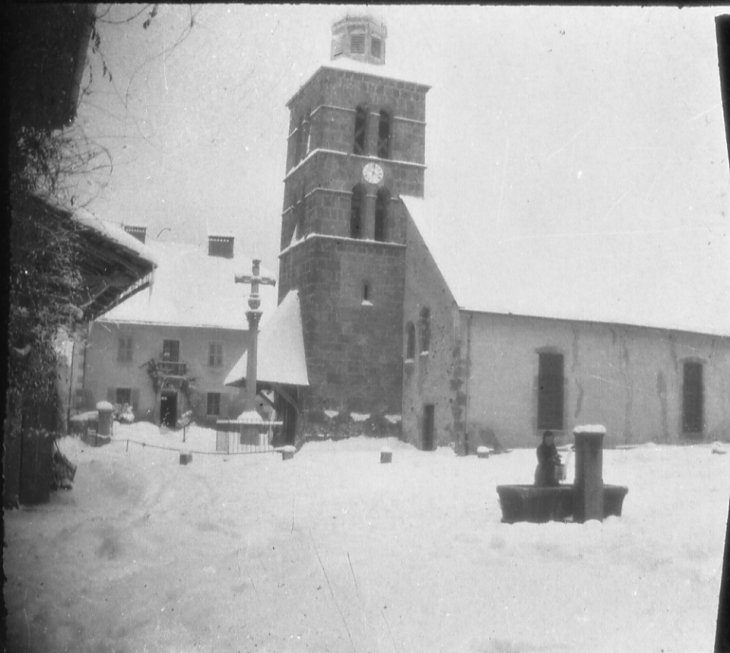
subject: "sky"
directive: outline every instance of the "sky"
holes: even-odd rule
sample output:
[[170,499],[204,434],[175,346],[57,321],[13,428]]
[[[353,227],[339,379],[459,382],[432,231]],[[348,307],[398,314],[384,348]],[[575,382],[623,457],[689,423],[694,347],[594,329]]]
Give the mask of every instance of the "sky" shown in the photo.
[[[714,19],[724,8],[510,7],[410,6],[374,6],[372,13],[388,23],[387,62],[412,80],[427,83],[426,198],[438,208],[434,226],[457,300],[465,307],[633,322],[730,335],[730,247],[728,243],[728,161],[720,92]],[[92,57],[94,75],[77,120],[88,135],[108,149],[114,168],[85,181],[90,210],[103,219],[148,226],[151,237],[204,244],[207,233],[232,233],[242,239],[248,256],[261,258],[268,269],[277,271],[288,119],[287,101],[329,56],[331,24],[349,11],[346,6],[231,5],[161,6],[144,29],[150,9],[126,23],[143,6],[111,4],[100,23],[101,50],[113,81],[103,76],[99,57]],[[556,302],[547,301],[555,287],[562,289]]]
[[[364,438],[306,443],[288,462],[278,454],[216,455],[216,432],[193,424],[186,432],[162,430],[146,421],[128,425],[114,423],[114,441],[104,447],[90,448],[78,437],[63,438],[58,446],[77,468],[72,489],[53,492],[49,507],[6,511],[4,562],[8,648],[33,653],[76,652],[262,652],[497,653],[705,653],[714,649],[730,483],[729,443],[677,447],[648,444],[632,449],[604,450],[601,475],[607,484],[628,487],[620,516],[586,523],[502,524],[497,485],[531,483],[536,463],[534,448],[519,449],[486,458],[456,456],[448,446],[429,453],[394,438]],[[575,456],[565,447],[561,452],[568,469],[567,484],[575,479]],[[192,451],[192,464],[179,465],[180,450]],[[380,464],[380,449],[392,450],[392,463]]]

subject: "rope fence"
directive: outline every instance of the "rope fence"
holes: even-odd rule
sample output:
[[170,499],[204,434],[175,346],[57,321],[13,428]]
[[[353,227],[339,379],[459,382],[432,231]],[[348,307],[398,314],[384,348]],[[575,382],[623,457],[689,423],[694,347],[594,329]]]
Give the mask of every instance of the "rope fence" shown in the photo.
[[126,442],[126,451],[129,452],[129,443],[137,444],[144,448],[146,447],[156,449],[171,451],[178,453],[186,453],[202,455],[223,456],[246,455],[250,455],[258,453],[283,453],[282,449],[273,447],[256,451],[236,451],[232,452],[218,451],[204,451],[189,449],[182,449],[152,444],[128,438],[119,439],[111,437],[108,443],[121,443]]

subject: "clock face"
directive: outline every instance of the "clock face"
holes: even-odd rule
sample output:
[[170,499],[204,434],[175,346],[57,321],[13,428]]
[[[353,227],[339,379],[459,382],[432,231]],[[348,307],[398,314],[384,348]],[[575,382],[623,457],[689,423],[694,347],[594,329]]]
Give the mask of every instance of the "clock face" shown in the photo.
[[363,178],[369,183],[373,184],[377,184],[381,182],[383,178],[384,173],[382,168],[379,164],[375,163],[369,163],[364,166],[363,171]]

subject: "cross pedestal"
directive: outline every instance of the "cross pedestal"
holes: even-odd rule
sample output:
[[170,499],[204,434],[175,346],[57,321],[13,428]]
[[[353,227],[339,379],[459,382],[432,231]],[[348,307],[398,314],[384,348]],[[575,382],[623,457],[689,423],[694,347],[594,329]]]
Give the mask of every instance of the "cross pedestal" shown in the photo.
[[261,317],[259,287],[261,285],[275,285],[275,279],[260,275],[260,259],[253,259],[252,275],[235,275],[235,283],[244,283],[252,285],[248,303],[250,310],[246,312],[249,330],[249,344],[247,361],[246,384],[246,397],[244,413],[240,416],[246,421],[243,427],[242,439],[246,436],[250,437],[259,434],[266,425],[256,409],[257,381],[257,358],[258,330]]

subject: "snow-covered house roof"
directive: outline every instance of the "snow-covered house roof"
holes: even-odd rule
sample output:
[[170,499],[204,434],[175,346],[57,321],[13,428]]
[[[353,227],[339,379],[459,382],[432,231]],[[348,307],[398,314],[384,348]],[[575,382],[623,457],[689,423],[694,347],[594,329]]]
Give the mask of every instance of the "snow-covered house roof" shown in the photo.
[[[165,242],[148,240],[145,246],[152,251],[158,262],[153,282],[147,292],[142,292],[102,316],[101,321],[113,322],[248,330],[246,314],[251,287],[247,284],[235,283],[235,275],[251,274],[252,260],[245,256],[237,244],[232,258],[208,255],[207,249],[194,244]],[[259,290],[264,322],[276,306],[276,289],[272,286],[261,286]],[[261,275],[274,277],[262,267]]]
[[[85,320],[91,320],[141,291],[150,283],[157,263],[155,255],[145,246],[127,233],[118,225],[101,220],[83,208],[69,208],[55,199],[29,195],[14,202],[12,212],[34,216],[49,215],[68,219],[79,237],[78,268],[81,275],[81,285],[69,300],[78,302]],[[23,243],[31,249],[34,243]]]
[[[291,290],[260,330],[257,352],[257,381],[263,383],[309,386],[304,346],[301,313],[298,291]],[[246,351],[229,373],[225,380],[225,385],[234,386],[242,386],[247,374],[248,355]]]
[[[706,243],[690,234],[669,231],[645,232],[633,235],[624,233],[546,238],[501,238],[491,230],[488,217],[483,218],[480,233],[462,233],[453,240],[443,236],[448,231],[458,230],[461,218],[440,210],[436,202],[421,198],[400,196],[460,307],[464,310],[651,327],[730,336],[730,265],[725,271],[724,281],[688,275],[680,262],[688,255],[701,259]],[[657,269],[657,255],[666,262]],[[475,207],[475,216],[484,209]],[[470,219],[471,226],[480,223]]]

